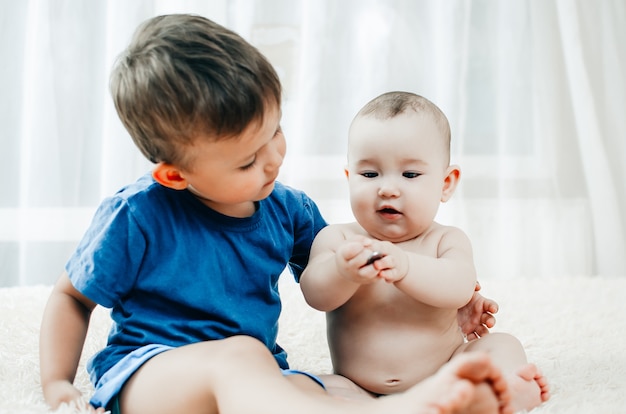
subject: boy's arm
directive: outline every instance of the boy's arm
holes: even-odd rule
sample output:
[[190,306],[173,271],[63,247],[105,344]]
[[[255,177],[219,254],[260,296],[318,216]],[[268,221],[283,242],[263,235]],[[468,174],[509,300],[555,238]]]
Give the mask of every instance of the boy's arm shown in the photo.
[[81,395],[80,391],[72,385],[75,377],[87,331],[90,316],[95,304],[77,291],[72,285],[66,272],[64,272],[56,284],[48,300],[43,316],[40,334],[40,362],[41,382],[45,400],[55,410],[61,403],[79,399]]
[[376,279],[376,272],[370,265],[369,276],[366,270],[360,271],[366,260],[367,251],[364,251],[365,237],[357,237],[347,241],[339,225],[329,225],[319,232],[314,241],[311,249],[310,260],[300,279],[300,285],[307,303],[314,308],[326,312],[333,311],[347,302],[363,283],[368,283]]

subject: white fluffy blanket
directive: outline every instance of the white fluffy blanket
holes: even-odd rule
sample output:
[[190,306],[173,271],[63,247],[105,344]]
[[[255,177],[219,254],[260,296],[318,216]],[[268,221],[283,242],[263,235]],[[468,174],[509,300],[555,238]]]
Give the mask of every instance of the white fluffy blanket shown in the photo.
[[[500,305],[496,330],[510,332],[517,336],[525,346],[530,360],[538,364],[550,381],[553,395],[549,402],[534,410],[533,413],[601,414],[626,413],[626,358],[624,342],[626,331],[626,276],[612,279],[580,278],[538,280],[482,280],[484,294],[497,300]],[[38,356],[38,336],[41,314],[51,287],[0,288],[0,414],[26,414],[49,413],[40,390]],[[281,323],[279,343],[289,352],[291,365],[296,368],[319,373],[328,373],[331,369],[326,343],[323,314],[309,309],[302,299],[297,285],[289,280],[282,280],[281,285],[284,307]],[[76,381],[79,387],[88,395],[92,389],[84,370],[85,359],[103,345],[109,324],[106,310],[98,308],[94,315]],[[63,406],[56,413],[63,414],[77,412],[71,407]]]

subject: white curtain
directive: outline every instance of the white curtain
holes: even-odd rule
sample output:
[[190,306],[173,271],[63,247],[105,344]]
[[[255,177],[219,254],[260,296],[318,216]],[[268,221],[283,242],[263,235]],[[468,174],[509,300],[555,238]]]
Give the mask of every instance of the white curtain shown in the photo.
[[80,237],[100,200],[151,167],[138,153],[117,118],[108,93],[108,74],[116,55],[126,46],[135,27],[146,18],[163,13],[186,12],[204,15],[238,32],[267,55],[279,72],[285,88],[283,126],[287,134],[288,153],[280,180],[309,192],[330,222],[352,220],[343,173],[347,127],[354,113],[367,101],[383,91],[402,89],[422,94],[438,104],[448,116],[453,130],[453,161],[462,167],[462,182],[452,200],[441,207],[438,221],[463,228],[473,241],[478,272],[482,278],[547,277],[574,275],[626,276],[626,3],[622,0],[417,0],[242,0],[166,1],[0,0],[0,148],[5,176],[0,198],[0,286],[53,283]]

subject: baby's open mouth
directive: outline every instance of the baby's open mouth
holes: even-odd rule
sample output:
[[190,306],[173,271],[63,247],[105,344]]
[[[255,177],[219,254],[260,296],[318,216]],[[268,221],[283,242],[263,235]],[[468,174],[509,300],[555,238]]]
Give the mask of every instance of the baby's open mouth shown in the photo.
[[397,210],[392,208],[383,208],[377,211],[379,212],[379,213],[387,215],[392,214],[400,214],[402,213]]

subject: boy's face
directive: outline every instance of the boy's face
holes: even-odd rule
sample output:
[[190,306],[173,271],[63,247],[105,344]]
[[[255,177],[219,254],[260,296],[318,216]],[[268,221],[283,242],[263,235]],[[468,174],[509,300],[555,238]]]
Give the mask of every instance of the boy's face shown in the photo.
[[188,170],[180,171],[187,183],[187,189],[193,193],[208,206],[223,214],[235,217],[249,217],[254,211],[254,202],[268,197],[272,191],[286,152],[286,142],[280,126],[281,114],[279,108],[272,106],[266,114],[262,122],[249,125],[238,137],[213,141],[200,139],[189,149],[195,152],[193,166]]
[[355,120],[350,129],[347,170],[352,210],[357,220],[369,234],[379,239],[397,242],[412,239],[423,233],[431,224],[437,212],[440,202],[448,199],[459,176],[458,167],[448,167],[448,156],[442,133],[433,120],[427,115],[407,112],[390,119],[377,119],[371,116],[361,117]]

